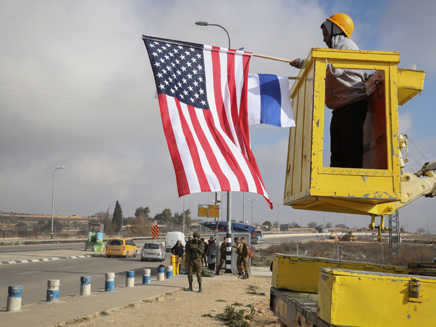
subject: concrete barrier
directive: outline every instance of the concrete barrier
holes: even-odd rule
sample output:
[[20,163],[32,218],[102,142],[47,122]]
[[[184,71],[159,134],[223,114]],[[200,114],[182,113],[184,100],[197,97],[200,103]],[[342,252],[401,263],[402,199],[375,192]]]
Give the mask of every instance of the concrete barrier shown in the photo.
[[158,269],[157,277],[157,281],[163,281],[165,277],[165,266],[159,266]]
[[86,296],[91,294],[91,276],[81,276],[81,280],[80,295],[82,296]]
[[60,280],[48,280],[47,285],[48,286],[47,291],[46,301],[49,302],[54,302],[59,300],[59,296]]
[[115,279],[115,273],[105,273],[105,291],[109,292],[114,291]]
[[149,284],[150,282],[150,277],[151,279],[150,273],[151,275],[151,269],[143,269],[144,272],[143,277],[143,282],[141,283],[145,284]]
[[6,311],[12,311],[12,312],[21,310],[22,294],[22,286],[19,286],[15,285],[13,286],[9,286],[8,289],[8,294]]
[[135,272],[133,271],[126,271],[126,287],[134,287],[134,280]]
[[166,266],[165,269],[165,276],[168,280],[169,279],[173,278],[173,266],[169,265],[171,266]]

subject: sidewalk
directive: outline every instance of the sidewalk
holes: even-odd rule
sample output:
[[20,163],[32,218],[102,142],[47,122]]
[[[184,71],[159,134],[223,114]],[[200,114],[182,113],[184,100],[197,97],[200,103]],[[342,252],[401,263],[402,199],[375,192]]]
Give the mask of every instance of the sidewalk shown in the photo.
[[[157,297],[162,295],[182,288],[187,286],[187,279],[186,275],[176,275],[171,279],[167,279],[158,282],[156,276],[151,276],[151,282],[147,285],[142,285],[142,277],[135,277],[135,286],[128,288],[123,286],[115,288],[115,292],[105,292],[103,288],[93,292],[88,296],[70,295],[60,298],[58,302],[43,302],[22,306],[21,310],[17,312],[7,312],[4,310],[0,310],[0,317],[1,325],[8,326],[33,327],[38,326],[53,326],[57,324],[110,309],[120,307],[149,298]],[[52,260],[72,259],[77,257],[98,256],[103,255],[100,253],[90,253],[84,256],[82,251],[75,251],[69,250],[65,251],[61,251],[22,253],[13,255],[18,258],[12,261],[17,263],[45,261]],[[268,267],[252,267],[252,276],[263,276],[270,277],[271,273]],[[230,274],[223,274],[213,277],[214,280],[227,281],[236,281],[238,277]],[[0,254],[0,261],[12,264],[7,255]],[[205,286],[211,278],[203,278]]]

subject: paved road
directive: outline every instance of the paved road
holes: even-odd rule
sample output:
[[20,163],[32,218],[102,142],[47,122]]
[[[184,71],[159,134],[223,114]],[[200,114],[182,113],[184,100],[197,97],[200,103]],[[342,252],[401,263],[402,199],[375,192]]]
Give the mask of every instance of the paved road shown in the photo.
[[[0,265],[0,326],[9,326],[31,327],[40,326],[52,326],[56,324],[124,305],[145,299],[158,296],[187,286],[186,276],[178,275],[173,278],[157,282],[156,269],[160,262],[142,262],[138,258],[115,258],[97,257],[77,258],[85,253],[89,255],[92,253],[81,250],[64,249],[66,250],[53,249],[41,251],[30,251],[27,246],[21,246],[22,252],[13,251],[14,260],[27,260],[65,258],[58,260]],[[22,308],[17,312],[6,312],[7,292],[7,287],[14,284],[23,285]],[[60,279],[60,300],[56,303],[46,303],[47,279]],[[92,294],[86,297],[80,296],[80,279],[81,275],[92,275]],[[116,272],[115,292],[104,292],[104,272]],[[125,274],[126,270],[135,270],[135,287],[131,288],[125,287]],[[142,285],[142,272],[143,268],[151,268],[152,279],[150,285]],[[263,276],[271,276],[269,268],[252,268],[252,275]],[[214,278],[224,281],[237,279],[237,277],[230,274],[223,274]],[[5,251],[5,247],[0,247],[0,259],[11,256],[11,251]],[[163,264],[169,265],[169,256]],[[207,277],[204,282],[207,288]]]
[[23,295],[22,304],[26,305],[38,303],[45,301],[47,289],[47,280],[52,279],[59,279],[61,284],[60,291],[60,297],[70,296],[78,294],[80,289],[80,276],[91,276],[91,291],[100,291],[104,290],[106,272],[116,272],[115,285],[120,286],[125,284],[125,272],[131,270],[135,271],[135,278],[138,283],[142,282],[143,269],[147,268],[151,269],[152,275],[156,275],[159,264],[170,265],[168,256],[164,262],[141,262],[139,258],[109,258],[102,256],[97,257],[92,257],[73,259],[66,259],[18,264],[1,265],[0,270],[0,290],[4,290],[0,295],[0,303],[6,304],[7,290],[9,285],[19,285],[23,286]]

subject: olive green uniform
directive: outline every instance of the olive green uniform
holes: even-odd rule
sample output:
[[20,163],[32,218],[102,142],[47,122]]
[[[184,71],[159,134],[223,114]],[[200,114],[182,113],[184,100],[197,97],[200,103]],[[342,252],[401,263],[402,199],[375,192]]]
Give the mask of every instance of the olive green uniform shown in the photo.
[[242,269],[245,273],[247,276],[249,272],[249,250],[250,252],[249,245],[246,243],[242,243],[241,258],[241,263]]
[[242,259],[242,243],[240,242],[236,245],[231,246],[234,248],[236,248],[237,260],[237,266],[238,272],[241,276],[243,274]]
[[193,274],[194,272],[197,276],[197,280],[199,284],[201,290],[202,276],[201,277],[202,269],[202,256],[204,252],[204,242],[199,241],[194,239],[189,243],[189,247],[187,247],[186,251],[188,262],[187,267],[188,279],[190,287],[192,290]]
[[219,272],[221,269],[223,264],[226,260],[226,243],[224,240],[221,245],[220,252],[220,261],[217,270],[217,274],[219,274]]

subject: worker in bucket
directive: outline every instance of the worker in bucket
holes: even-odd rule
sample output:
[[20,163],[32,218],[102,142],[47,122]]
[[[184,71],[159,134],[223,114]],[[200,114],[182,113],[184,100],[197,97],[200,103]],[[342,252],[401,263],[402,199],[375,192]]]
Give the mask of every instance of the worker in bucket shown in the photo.
[[[351,69],[335,68],[331,65],[327,65],[325,84],[326,88],[325,93],[325,102],[327,107],[332,110],[332,117],[330,127],[331,157],[330,167],[357,168],[362,168],[363,164],[363,126],[366,118],[367,110],[367,95],[365,85],[364,77],[361,70],[355,69]],[[342,13],[337,13],[326,19],[321,26],[323,36],[323,40],[329,48],[333,49],[354,50],[359,50],[358,46],[350,39],[354,29],[354,24],[351,18],[347,15]],[[302,68],[304,64],[304,60],[299,58],[290,62],[290,65],[297,68]]]

